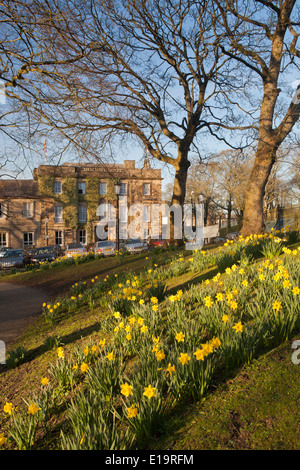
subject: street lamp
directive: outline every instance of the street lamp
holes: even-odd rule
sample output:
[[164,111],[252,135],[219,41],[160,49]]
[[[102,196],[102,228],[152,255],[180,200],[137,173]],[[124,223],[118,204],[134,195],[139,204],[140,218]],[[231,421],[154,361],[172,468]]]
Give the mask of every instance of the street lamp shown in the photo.
[[192,219],[191,223],[193,232],[195,231],[195,210],[194,195],[194,191],[191,191],[191,219]]
[[116,197],[117,195],[117,201],[116,226],[116,250],[118,253],[119,249],[120,242],[119,237],[119,199],[121,187],[121,183],[118,181],[117,181],[114,186]]
[[48,237],[49,239],[48,232],[48,225],[49,219],[46,215],[45,221],[46,229],[46,244],[48,247]]
[[205,201],[205,197],[201,192],[199,195],[199,200],[200,204],[203,204]]

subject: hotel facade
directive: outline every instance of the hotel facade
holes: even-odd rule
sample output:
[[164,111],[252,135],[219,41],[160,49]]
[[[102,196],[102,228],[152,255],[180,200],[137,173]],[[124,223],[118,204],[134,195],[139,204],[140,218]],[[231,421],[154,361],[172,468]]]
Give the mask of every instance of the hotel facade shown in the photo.
[[[30,246],[60,245],[65,248],[69,243],[79,242],[85,245],[93,245],[99,238],[99,233],[106,231],[109,239],[114,239],[116,232],[116,227],[106,221],[111,219],[117,206],[117,197],[114,190],[116,181],[121,185],[118,200],[118,206],[120,226],[119,231],[121,239],[128,237],[127,227],[132,218],[129,208],[137,204],[142,204],[142,208],[140,234],[142,239],[148,239],[151,220],[151,204],[161,204],[161,170],[151,168],[147,160],[142,168],[136,168],[134,160],[125,160],[123,164],[113,164],[107,165],[83,163],[66,163],[58,166],[48,165],[41,165],[33,171],[33,180],[16,180],[10,179],[0,180],[0,247],[23,248]],[[155,224],[158,228],[159,220]]]

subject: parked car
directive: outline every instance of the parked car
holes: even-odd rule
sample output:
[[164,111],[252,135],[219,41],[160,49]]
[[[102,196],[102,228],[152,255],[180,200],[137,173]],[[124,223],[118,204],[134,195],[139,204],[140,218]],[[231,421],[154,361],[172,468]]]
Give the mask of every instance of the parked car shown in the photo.
[[132,239],[131,238],[124,240],[120,245],[121,249],[123,249],[131,253],[139,253],[147,250],[148,246],[144,241],[139,238],[136,238]]
[[1,247],[0,250],[0,257],[2,257],[7,251],[13,249],[10,247]]
[[4,255],[0,258],[0,267],[1,269],[17,267],[23,267],[28,264],[30,263],[30,255],[29,257],[25,250],[20,249],[16,249],[16,250],[11,249],[7,251],[6,251]]
[[162,247],[166,246],[166,240],[164,239],[150,239],[149,244],[150,247]]
[[240,232],[231,232],[233,233],[228,233],[230,234],[226,235],[226,239],[229,240],[233,240],[239,237],[240,236]]
[[114,242],[112,241],[106,240],[104,241],[99,241],[95,243],[94,249],[94,253],[103,254],[107,256],[110,255],[114,255],[116,252],[116,247]]
[[55,260],[56,256],[55,252],[53,248],[48,246],[44,246],[46,247],[40,247],[36,249],[32,257],[31,261],[34,263],[51,262]]
[[59,257],[64,255],[64,251],[60,245],[51,245],[50,247],[53,249],[56,256],[57,257]]
[[226,239],[222,237],[216,237],[214,240],[215,243],[225,243],[226,241]]
[[23,249],[27,254],[28,256],[32,257],[37,247],[33,245],[27,245],[29,246],[25,246]]
[[70,243],[72,244],[68,244],[66,248],[65,255],[68,257],[72,257],[76,255],[83,255],[87,254],[87,249],[80,243]]

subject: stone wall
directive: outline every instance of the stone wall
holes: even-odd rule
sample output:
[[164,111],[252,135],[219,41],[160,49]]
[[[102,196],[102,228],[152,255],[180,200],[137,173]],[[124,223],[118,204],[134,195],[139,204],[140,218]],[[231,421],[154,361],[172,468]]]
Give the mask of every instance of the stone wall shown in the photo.
[[[16,249],[23,248],[23,233],[33,233],[33,244],[35,245],[40,243],[41,237],[41,215],[42,211],[41,202],[39,199],[32,199],[28,198],[20,199],[15,199],[11,198],[7,199],[1,198],[0,202],[4,202],[7,208],[7,213],[4,217],[0,217],[0,233],[7,233],[7,245]],[[23,203],[26,202],[31,203],[33,208],[32,215],[27,217],[23,216]]]

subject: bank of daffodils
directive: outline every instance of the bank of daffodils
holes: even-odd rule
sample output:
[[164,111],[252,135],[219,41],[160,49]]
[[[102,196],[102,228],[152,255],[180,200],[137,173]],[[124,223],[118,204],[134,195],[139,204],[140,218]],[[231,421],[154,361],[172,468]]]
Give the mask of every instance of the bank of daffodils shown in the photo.
[[[144,273],[138,276],[114,274],[103,279],[94,278],[88,283],[77,282],[72,288],[71,295],[55,303],[42,305],[45,321],[54,321],[62,311],[71,313],[87,304],[94,309],[101,304],[109,313],[102,325],[102,332],[98,339],[68,352],[61,344],[56,350],[57,359],[49,365],[48,372],[39,378],[40,383],[35,392],[18,408],[10,401],[5,403],[1,411],[6,415],[7,432],[0,435],[0,443],[5,447],[14,446],[20,449],[43,448],[43,443],[51,438],[58,409],[65,409],[60,437],[53,440],[58,449],[128,449],[137,448],[158,429],[164,416],[171,412],[178,402],[186,400],[198,400],[208,393],[211,387],[237,367],[252,361],[254,357],[281,343],[299,328],[300,264],[300,250],[286,247],[285,238],[289,233],[278,232],[262,236],[254,236],[227,243],[218,252],[196,251],[188,256],[175,256],[170,265],[158,266],[150,256]],[[215,265],[218,269],[212,277],[190,287],[167,293],[166,280],[184,273],[198,273]],[[256,256],[263,253],[266,258],[259,260]]]

